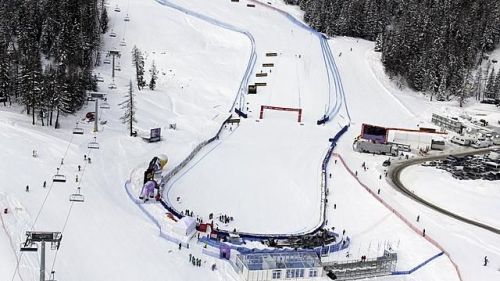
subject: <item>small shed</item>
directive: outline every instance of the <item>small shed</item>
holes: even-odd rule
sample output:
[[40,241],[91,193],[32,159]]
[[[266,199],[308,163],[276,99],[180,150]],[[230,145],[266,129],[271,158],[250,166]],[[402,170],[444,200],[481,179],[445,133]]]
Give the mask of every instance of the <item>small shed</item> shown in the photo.
[[173,231],[177,234],[181,236],[186,236],[190,237],[191,236],[195,233],[196,229],[196,219],[188,216],[184,216],[184,217],[177,221],[173,228]]

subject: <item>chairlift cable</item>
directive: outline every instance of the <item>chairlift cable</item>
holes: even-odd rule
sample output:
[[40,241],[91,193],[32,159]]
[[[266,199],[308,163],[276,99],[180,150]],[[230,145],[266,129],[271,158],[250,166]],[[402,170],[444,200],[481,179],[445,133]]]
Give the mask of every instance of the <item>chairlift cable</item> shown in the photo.
[[[62,226],[61,234],[63,234],[66,228],[69,221],[70,216],[75,202],[71,201],[70,202],[70,207],[67,214],[63,227]],[[83,166],[83,168],[80,174],[79,179],[78,186],[82,187],[81,186],[81,184],[83,181],[88,162],[85,162]],[[58,255],[59,249],[57,249],[54,255],[53,262],[52,261],[51,271],[54,271],[55,263]],[[88,149],[87,155],[91,156],[91,149]]]

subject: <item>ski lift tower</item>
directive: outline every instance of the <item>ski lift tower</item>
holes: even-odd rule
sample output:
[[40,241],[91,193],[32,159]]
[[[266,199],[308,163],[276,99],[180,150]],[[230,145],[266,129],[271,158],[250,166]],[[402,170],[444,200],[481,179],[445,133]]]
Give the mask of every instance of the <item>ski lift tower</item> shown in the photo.
[[[95,102],[95,107],[94,126],[94,132],[97,132],[98,130],[98,114],[99,104],[98,106],[99,100],[104,100],[105,98],[105,94],[101,93],[93,92],[89,92],[89,96],[88,97],[89,99],[93,99]],[[113,66],[114,64],[114,58],[113,60]]]
[[38,250],[37,243],[41,243],[40,272],[40,281],[46,281],[45,278],[45,243],[50,242],[52,250],[59,250],[60,244],[62,237],[62,232],[46,232],[30,231],[26,231],[26,241],[21,244],[20,252],[21,251],[33,252]]
[[121,57],[121,55],[119,51],[115,50],[112,50],[108,51],[108,56],[112,56],[112,78],[116,77],[115,76],[115,57]]

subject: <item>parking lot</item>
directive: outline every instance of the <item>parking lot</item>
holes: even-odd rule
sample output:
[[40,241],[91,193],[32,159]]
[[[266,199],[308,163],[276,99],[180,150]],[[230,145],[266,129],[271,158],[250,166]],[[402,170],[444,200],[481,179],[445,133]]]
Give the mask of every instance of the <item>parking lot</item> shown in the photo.
[[480,179],[492,181],[496,180],[500,180],[500,172],[499,168],[500,164],[500,160],[493,160],[488,157],[488,155],[470,155],[466,156],[449,156],[443,160],[439,160],[429,161],[422,163],[422,166],[430,166],[447,171],[452,174],[453,177],[460,180],[473,180]]

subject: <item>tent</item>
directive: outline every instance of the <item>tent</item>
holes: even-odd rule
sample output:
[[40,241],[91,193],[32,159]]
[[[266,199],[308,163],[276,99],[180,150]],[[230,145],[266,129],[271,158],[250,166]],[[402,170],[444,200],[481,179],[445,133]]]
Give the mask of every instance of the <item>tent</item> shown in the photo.
[[181,236],[186,236],[190,237],[195,233],[196,229],[196,219],[188,216],[184,216],[184,217],[177,221],[173,228],[173,231],[177,234]]

